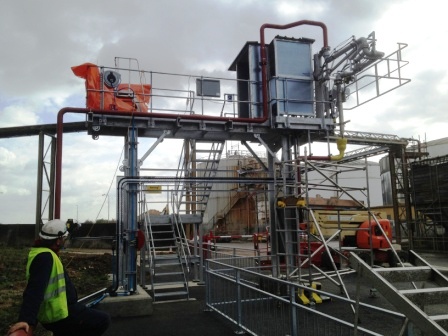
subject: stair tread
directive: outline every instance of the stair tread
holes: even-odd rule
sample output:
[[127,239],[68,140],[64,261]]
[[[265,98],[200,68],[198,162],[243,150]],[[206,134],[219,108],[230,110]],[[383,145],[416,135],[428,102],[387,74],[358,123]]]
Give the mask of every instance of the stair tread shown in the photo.
[[161,272],[159,273],[157,272],[153,275],[157,277],[157,276],[161,276],[178,275],[184,275],[184,273],[182,272],[176,271],[178,272]]
[[397,282],[406,282],[425,281],[429,281],[434,271],[431,267],[427,266],[413,266],[411,267],[398,267],[380,268],[376,268],[372,271],[380,275],[390,282],[392,283]]
[[164,260],[169,259],[178,260],[179,258],[178,254],[176,253],[172,253],[168,254],[157,254],[155,257],[156,260]]
[[[378,268],[371,268],[362,261],[359,256],[352,252],[349,259],[354,268],[362,271],[358,273],[363,275],[372,282],[372,286],[378,289],[381,294],[390,302],[401,309],[407,318],[426,334],[431,334],[443,335],[442,329],[448,330],[448,314],[443,314],[445,310],[440,315],[435,311],[431,317],[425,310],[429,308],[428,312],[434,310],[440,310],[439,304],[445,305],[447,301],[448,287],[448,282],[446,278],[417,255],[410,251],[410,255],[415,257],[417,262],[425,264],[421,266]],[[401,290],[394,285],[395,282],[401,286],[406,283],[415,283],[417,282],[423,282],[423,286],[430,286],[423,288],[403,289]]]
[[448,292],[448,287],[432,287],[430,288],[411,289],[408,289],[400,290],[398,291],[404,295],[422,293],[427,293]]
[[439,315],[431,315],[429,316],[432,320],[437,321],[448,320],[448,314],[441,314]]
[[186,283],[183,281],[166,281],[164,282],[153,282],[153,286],[158,288],[159,290],[162,289],[164,289],[160,287],[165,287],[165,289],[182,288],[186,288]]
[[180,263],[178,262],[173,262],[165,261],[161,260],[163,261],[157,262],[155,263],[156,267],[161,266],[159,267],[164,266],[180,266]]
[[395,267],[381,268],[377,268],[373,270],[380,273],[398,272],[415,271],[429,270],[433,270],[431,267],[427,266],[410,266],[408,267]]
[[154,296],[157,297],[177,296],[180,295],[188,295],[188,291],[175,291],[173,292],[158,292],[154,293]]

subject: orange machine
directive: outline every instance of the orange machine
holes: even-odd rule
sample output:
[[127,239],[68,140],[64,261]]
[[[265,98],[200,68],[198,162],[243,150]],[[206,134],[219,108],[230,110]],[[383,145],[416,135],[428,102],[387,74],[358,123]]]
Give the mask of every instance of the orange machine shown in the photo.
[[75,75],[84,79],[87,93],[86,102],[86,107],[92,109],[97,109],[136,112],[147,112],[150,98],[151,86],[148,84],[125,84],[121,83],[120,76],[118,72],[110,70],[105,71],[94,64],[90,63],[86,63],[71,68]]

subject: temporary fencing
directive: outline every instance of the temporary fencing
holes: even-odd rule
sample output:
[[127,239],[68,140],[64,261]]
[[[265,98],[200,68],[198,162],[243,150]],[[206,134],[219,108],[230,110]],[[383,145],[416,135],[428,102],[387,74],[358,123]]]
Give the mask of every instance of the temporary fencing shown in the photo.
[[[263,273],[263,267],[259,267],[259,257],[232,257],[206,261],[206,303],[207,309],[217,312],[235,324],[237,328],[237,333],[245,333],[253,335],[378,335],[398,335],[404,320],[404,315],[388,310],[362,303],[330,293],[308,287],[303,284],[283,280]],[[328,298],[331,302],[327,304],[316,305],[312,303],[308,305],[301,304],[297,298],[300,293],[313,292],[322,297]],[[367,316],[370,322],[358,326],[358,317],[362,319]]]

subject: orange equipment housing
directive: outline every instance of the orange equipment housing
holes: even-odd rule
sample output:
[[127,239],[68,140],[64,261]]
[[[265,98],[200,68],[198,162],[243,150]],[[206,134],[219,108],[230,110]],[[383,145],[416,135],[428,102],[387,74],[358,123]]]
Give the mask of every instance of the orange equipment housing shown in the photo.
[[[359,226],[359,230],[356,235],[357,247],[369,249],[371,245],[370,244],[370,236],[371,234],[372,246],[373,249],[387,249],[391,247],[385,236],[382,233],[376,221],[373,220],[370,222],[371,228],[369,231],[369,221],[365,221]],[[392,239],[392,228],[389,220],[385,219],[379,219],[378,222],[381,226],[383,230],[386,234],[390,242]]]
[[112,110],[134,112],[148,112],[149,97],[151,90],[151,85],[147,84],[120,84],[115,88],[108,87],[107,85],[102,82],[99,68],[97,65],[90,63],[85,63],[78,66],[75,66],[71,68],[75,75],[84,79],[87,93],[86,102],[86,107],[92,109]]

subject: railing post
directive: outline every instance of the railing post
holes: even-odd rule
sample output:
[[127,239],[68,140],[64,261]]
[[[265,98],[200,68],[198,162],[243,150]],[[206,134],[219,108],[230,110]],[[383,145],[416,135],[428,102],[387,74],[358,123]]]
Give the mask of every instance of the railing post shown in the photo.
[[211,284],[210,266],[210,262],[209,260],[205,260],[205,280],[206,278],[205,285],[205,306],[204,311],[210,312],[213,311],[210,306],[211,306],[211,301],[210,294],[212,285]]
[[237,322],[238,330],[234,332],[240,335],[245,334],[245,333],[242,327],[242,305],[241,290],[240,281],[241,276],[241,272],[239,268],[236,268],[236,278],[235,276],[236,281],[237,297],[236,301],[237,309]]
[[295,286],[292,284],[290,284],[289,287],[290,311],[290,317],[291,321],[290,326],[291,327],[290,334],[292,336],[297,336],[298,334],[298,329],[297,312],[297,308],[295,304]]

